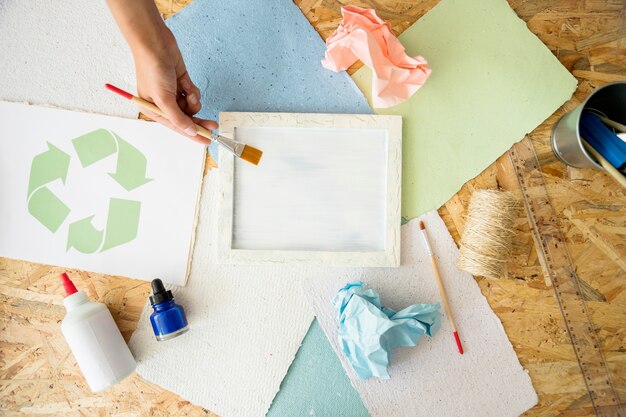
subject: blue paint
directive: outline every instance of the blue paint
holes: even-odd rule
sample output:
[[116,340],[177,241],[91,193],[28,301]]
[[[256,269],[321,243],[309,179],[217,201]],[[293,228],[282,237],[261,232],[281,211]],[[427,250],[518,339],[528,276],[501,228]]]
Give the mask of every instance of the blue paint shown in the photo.
[[[366,100],[346,72],[334,73],[323,68],[320,63],[325,51],[324,42],[291,0],[196,0],[179,13],[166,21],[176,38],[191,78],[201,91],[202,108],[197,117],[217,120],[219,112],[230,111],[285,112],[373,114]],[[364,417],[368,414],[342,368],[328,341],[315,322],[295,358],[270,411],[270,417],[318,416]],[[209,149],[215,159],[217,146],[213,144]],[[339,394],[345,401],[327,401]],[[335,412],[329,405],[335,405],[340,412]]]
[[149,298],[154,311],[150,317],[151,324],[155,335],[158,341],[162,341],[174,338],[188,330],[188,325],[185,313],[183,307],[175,303],[171,290],[166,291],[160,279],[156,279],[152,281],[153,295]]

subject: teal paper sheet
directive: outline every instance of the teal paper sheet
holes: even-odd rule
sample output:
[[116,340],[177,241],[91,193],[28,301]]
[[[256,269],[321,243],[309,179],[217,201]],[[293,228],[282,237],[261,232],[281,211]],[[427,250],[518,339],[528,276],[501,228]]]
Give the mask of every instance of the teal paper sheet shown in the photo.
[[316,319],[312,324],[295,359],[290,368],[289,372],[281,384],[281,388],[273,402],[267,417],[370,417],[355,389],[351,385],[336,355]]

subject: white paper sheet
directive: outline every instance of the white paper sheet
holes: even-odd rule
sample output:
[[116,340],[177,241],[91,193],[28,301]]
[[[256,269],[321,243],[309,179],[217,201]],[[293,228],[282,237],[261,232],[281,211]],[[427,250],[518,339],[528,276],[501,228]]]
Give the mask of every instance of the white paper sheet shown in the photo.
[[[536,404],[538,399],[528,375],[521,366],[498,318],[491,309],[472,276],[455,268],[457,249],[451,236],[435,210],[402,226],[402,266],[397,269],[374,268],[366,269],[337,269],[323,273],[318,272],[316,279],[302,281],[320,323],[372,417],[466,416],[495,417],[517,416]],[[443,315],[441,331],[432,338],[422,338],[416,347],[394,350],[389,371],[392,379],[383,381],[373,378],[363,381],[358,379],[338,346],[337,335],[337,312],[329,301],[346,282],[361,280],[380,293],[383,304],[395,309],[400,309],[414,303],[430,303],[441,302],[430,262],[426,254],[419,229],[419,219],[425,221],[432,248],[436,256],[465,351],[465,355],[458,354],[447,316]]]
[[135,81],[134,67],[131,54],[104,1],[65,0],[61,1],[31,0],[1,0],[0,5],[0,50],[2,54],[0,61],[0,100],[25,102],[106,114],[134,119],[138,114],[136,106],[121,102],[120,98],[104,89],[104,83],[114,83],[132,92]]
[[303,276],[304,268],[292,266],[234,266],[218,264],[216,257],[217,216],[217,171],[212,169],[205,177],[192,267],[188,285],[175,291],[175,300],[185,308],[191,330],[175,339],[165,342],[156,342],[148,317],[153,310],[147,304],[129,344],[138,364],[137,371],[142,377],[218,414],[222,417],[261,417],[265,415],[313,319],[313,313],[299,286],[298,277]]
[[[155,123],[17,104],[0,102],[0,256],[148,280],[159,277],[168,282],[184,285],[187,274],[190,250],[194,235],[195,219],[205,157],[205,148]],[[83,141],[80,152],[74,139],[97,129],[105,129],[115,133],[117,138],[106,131],[100,136],[94,134]],[[55,199],[59,200],[67,209],[57,217]],[[84,167],[78,154],[94,162]]]

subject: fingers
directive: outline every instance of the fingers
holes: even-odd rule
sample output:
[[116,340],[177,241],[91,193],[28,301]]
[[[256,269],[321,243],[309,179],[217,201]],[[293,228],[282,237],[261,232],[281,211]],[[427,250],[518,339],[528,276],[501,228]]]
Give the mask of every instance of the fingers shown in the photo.
[[219,124],[215,121],[211,120],[200,119],[195,117],[192,117],[193,121],[197,124],[209,130],[215,130],[219,128]]
[[185,71],[178,79],[179,86],[180,86],[185,94],[185,98],[188,106],[189,111],[193,114],[196,114],[201,109],[200,98],[200,91],[191,80],[188,73]]
[[[211,140],[197,134],[193,135],[189,135],[175,126],[166,118],[159,115],[148,110],[145,110],[144,114],[153,120],[165,126],[190,139],[194,141],[203,145],[209,145],[211,142]],[[215,121],[201,119],[193,117],[193,121],[197,124],[200,125],[207,129],[212,130],[217,129],[218,125]]]
[[195,125],[191,118],[183,112],[179,106],[175,96],[171,95],[155,99],[155,104],[158,106],[170,123],[180,131],[184,132],[187,136],[191,137],[196,136],[197,133]]

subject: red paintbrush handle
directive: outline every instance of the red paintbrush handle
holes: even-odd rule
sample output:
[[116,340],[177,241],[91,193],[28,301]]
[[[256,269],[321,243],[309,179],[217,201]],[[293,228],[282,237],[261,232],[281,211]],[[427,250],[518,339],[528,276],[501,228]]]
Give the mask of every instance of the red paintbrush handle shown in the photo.
[[462,345],[457,331],[454,331],[453,333],[456,343],[459,353],[462,354],[464,353]]

